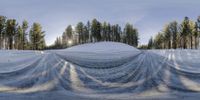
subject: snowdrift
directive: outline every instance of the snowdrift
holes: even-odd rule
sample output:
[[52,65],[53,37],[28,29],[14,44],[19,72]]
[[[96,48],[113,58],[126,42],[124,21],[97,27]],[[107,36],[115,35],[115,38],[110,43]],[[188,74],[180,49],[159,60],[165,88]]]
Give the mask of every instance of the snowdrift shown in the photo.
[[27,100],[25,99],[33,100],[64,100],[68,99],[73,100],[84,100],[93,99],[97,100],[114,99],[157,99],[181,99],[185,98],[196,99],[200,97],[200,60],[200,53],[196,50],[159,50],[141,51],[135,48],[125,44],[113,42],[101,42],[97,43],[92,43],[75,46],[64,50],[44,51],[44,53],[32,51],[0,51],[0,100]]
[[72,48],[65,49],[65,51],[79,52],[83,52],[96,53],[105,53],[103,54],[107,53],[120,52],[127,52],[125,51],[132,52],[139,51],[139,50],[133,47],[123,43],[113,42],[99,42],[95,43],[89,43],[76,46],[70,47]]

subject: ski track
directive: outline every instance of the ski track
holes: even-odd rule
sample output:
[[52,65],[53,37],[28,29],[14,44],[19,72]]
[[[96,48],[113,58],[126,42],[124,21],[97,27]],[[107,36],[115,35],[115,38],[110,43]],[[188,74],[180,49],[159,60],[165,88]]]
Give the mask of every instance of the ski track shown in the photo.
[[173,100],[174,99],[197,100],[200,96],[199,91],[200,93],[200,54],[198,50],[145,50],[141,51],[137,50],[131,51],[122,51],[110,53],[103,53],[72,51],[73,49],[69,51],[67,50],[43,51],[45,52],[35,51],[0,51],[0,96],[0,100],[67,100],[65,99],[74,100],[103,100],[107,99],[116,100],[120,99],[124,100],[137,99],[147,99],[151,100],[158,99],[168,99]]

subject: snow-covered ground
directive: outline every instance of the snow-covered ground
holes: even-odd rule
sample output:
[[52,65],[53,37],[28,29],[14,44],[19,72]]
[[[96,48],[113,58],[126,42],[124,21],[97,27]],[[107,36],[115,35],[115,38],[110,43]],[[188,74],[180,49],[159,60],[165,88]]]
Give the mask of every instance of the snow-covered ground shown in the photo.
[[0,100],[74,100],[102,100],[111,99],[116,100],[123,99],[127,100],[138,99],[149,99],[153,100],[158,99],[173,99],[198,100],[200,97],[200,51],[196,50],[154,50],[142,51],[125,44],[113,42],[100,42],[98,43],[92,43],[75,46],[67,49],[59,50],[51,50],[42,52],[38,51],[10,51],[4,50],[0,51]]

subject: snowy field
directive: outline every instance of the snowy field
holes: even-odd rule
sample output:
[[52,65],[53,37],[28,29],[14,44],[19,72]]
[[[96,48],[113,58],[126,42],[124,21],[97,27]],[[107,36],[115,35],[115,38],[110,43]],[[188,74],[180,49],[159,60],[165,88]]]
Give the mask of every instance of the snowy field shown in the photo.
[[93,43],[76,46],[66,49],[61,50],[37,51],[16,51],[0,50],[0,100],[133,100],[137,99],[141,100],[145,99],[153,100],[157,99],[172,100],[182,99],[189,100],[198,100],[200,97],[200,50],[139,50],[125,44],[113,42],[102,42],[98,43]]

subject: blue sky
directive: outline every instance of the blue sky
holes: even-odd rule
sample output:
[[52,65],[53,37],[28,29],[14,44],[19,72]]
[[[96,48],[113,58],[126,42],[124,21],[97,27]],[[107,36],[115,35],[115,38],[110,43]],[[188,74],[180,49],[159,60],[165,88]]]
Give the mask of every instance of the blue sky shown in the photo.
[[134,27],[138,28],[140,35],[140,44],[146,44],[149,38],[159,32],[165,24],[171,21],[177,20],[178,22],[182,21],[185,16],[187,16],[194,21],[200,14],[200,0],[0,0],[0,14],[8,17],[9,18],[14,18],[21,22],[25,19],[31,24],[34,22],[38,22],[42,24],[43,28],[46,32],[46,41],[48,45],[53,43],[57,36],[60,36],[68,25],[70,24],[74,26],[77,22],[81,21],[86,22],[91,19],[96,18],[101,21],[107,21],[113,24],[119,24],[123,26],[128,22],[134,25]]

